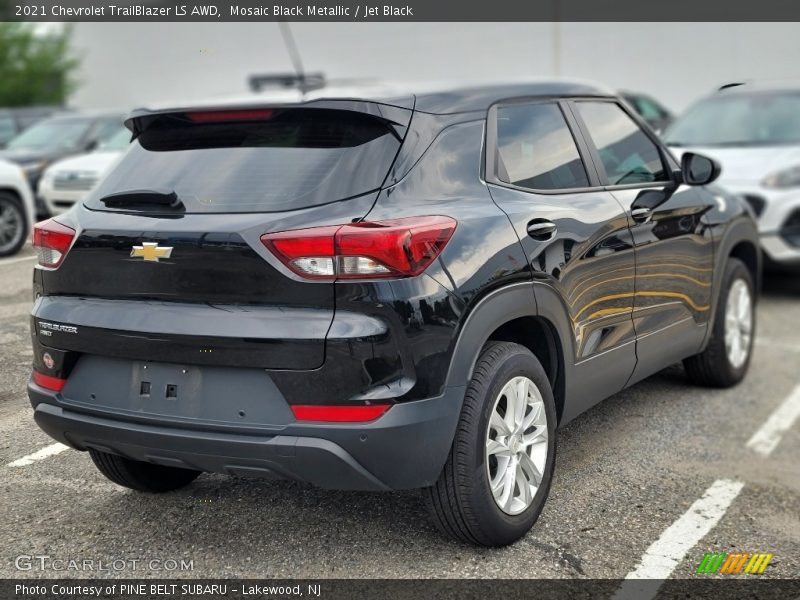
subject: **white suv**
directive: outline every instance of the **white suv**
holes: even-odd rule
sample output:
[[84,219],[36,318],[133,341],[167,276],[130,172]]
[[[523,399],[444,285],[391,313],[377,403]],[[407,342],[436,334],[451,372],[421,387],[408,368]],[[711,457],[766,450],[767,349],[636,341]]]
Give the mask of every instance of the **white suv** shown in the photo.
[[35,211],[33,197],[25,174],[20,167],[15,164],[0,159],[0,256],[7,256],[15,254],[24,244],[33,227]]
[[679,154],[689,151],[711,156],[722,164],[722,172],[719,181],[726,188],[743,196],[757,216],[763,251],[773,264],[800,266],[800,82],[792,84],[745,84],[726,87],[696,103],[674,122],[665,135],[666,143]]

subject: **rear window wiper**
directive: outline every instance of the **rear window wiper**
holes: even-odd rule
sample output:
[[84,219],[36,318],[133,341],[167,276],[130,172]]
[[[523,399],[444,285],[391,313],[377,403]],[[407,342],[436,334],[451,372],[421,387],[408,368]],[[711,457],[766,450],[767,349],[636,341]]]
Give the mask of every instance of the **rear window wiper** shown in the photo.
[[153,207],[163,208],[173,210],[185,210],[184,205],[175,192],[171,190],[132,190],[114,193],[105,196],[99,200],[109,208],[117,208],[140,209],[146,210]]

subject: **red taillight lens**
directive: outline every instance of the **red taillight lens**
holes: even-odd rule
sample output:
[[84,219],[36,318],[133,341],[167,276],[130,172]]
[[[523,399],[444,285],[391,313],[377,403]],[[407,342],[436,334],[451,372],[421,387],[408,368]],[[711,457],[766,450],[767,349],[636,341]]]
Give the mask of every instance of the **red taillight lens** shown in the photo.
[[391,405],[387,404],[374,405],[345,406],[339,405],[292,405],[291,409],[296,419],[302,421],[339,422],[365,422],[374,420],[388,411]]
[[187,118],[194,122],[209,123],[219,122],[240,121],[269,120],[274,116],[275,111],[271,109],[247,109],[243,110],[234,110],[200,111],[186,113]]
[[62,262],[74,239],[76,233],[74,229],[61,224],[53,219],[49,219],[35,224],[33,235],[33,245],[37,252],[39,265],[50,268],[55,268]]
[[33,379],[36,384],[41,387],[53,391],[60,392],[64,387],[67,380],[43,374],[33,370]]
[[416,276],[423,272],[443,250],[456,228],[456,220],[441,216],[426,216],[305,229],[264,234],[261,238],[262,243],[291,270],[302,277],[327,280],[389,278]]

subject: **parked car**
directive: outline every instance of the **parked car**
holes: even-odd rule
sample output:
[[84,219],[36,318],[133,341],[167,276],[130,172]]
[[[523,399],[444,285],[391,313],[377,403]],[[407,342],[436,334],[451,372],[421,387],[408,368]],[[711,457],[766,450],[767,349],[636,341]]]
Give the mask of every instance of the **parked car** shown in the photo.
[[667,128],[674,118],[671,112],[660,103],[650,96],[642,93],[634,92],[620,92],[621,95],[634,109],[657,133],[661,133]]
[[34,201],[25,176],[21,169],[15,164],[0,160],[0,256],[8,256],[17,253],[24,244],[33,229],[34,217]]
[[800,83],[746,84],[721,89],[690,107],[666,133],[665,140],[677,152],[701,152],[713,157],[721,163],[723,168],[720,183],[730,190],[743,196],[757,217],[762,247],[771,265],[785,267],[800,266]]
[[127,122],[135,141],[114,170],[73,210],[37,225],[33,243],[41,254],[34,275],[33,339],[34,369],[28,388],[37,424],[58,441],[89,453],[98,470],[115,483],[140,491],[161,492],[187,485],[203,471],[247,476],[292,478],[327,488],[363,490],[422,488],[434,520],[445,533],[464,542],[491,546],[511,543],[529,530],[543,508],[554,469],[557,429],[602,399],[682,359],[692,382],[729,387],[744,378],[751,356],[760,261],[756,224],[738,197],[707,187],[720,173],[712,159],[685,153],[681,165],[620,98],[594,86],[561,82],[458,89],[392,98],[315,96],[298,103],[135,111]]
[[63,213],[85,197],[121,157],[130,144],[131,134],[129,130],[120,124],[118,133],[99,145],[95,151],[58,161],[46,169],[39,183],[39,193],[50,215],[55,215]]
[[0,158],[17,163],[25,172],[37,203],[37,215],[47,217],[46,207],[37,195],[39,179],[47,166],[60,159],[93,150],[101,143],[117,133],[122,119],[121,115],[104,113],[91,115],[66,115],[53,117],[40,122],[26,130],[10,142],[5,150],[0,151]]
[[54,114],[63,110],[62,108],[50,106],[34,106],[32,107],[10,108],[0,108],[0,149],[5,148],[9,142],[23,131],[38,122],[53,115]]

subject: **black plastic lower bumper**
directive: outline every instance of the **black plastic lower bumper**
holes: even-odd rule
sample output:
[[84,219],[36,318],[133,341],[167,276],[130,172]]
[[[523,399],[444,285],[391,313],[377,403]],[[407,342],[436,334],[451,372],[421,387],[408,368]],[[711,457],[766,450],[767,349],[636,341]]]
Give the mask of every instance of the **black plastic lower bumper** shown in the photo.
[[250,430],[199,430],[188,428],[186,423],[142,422],[112,415],[89,414],[63,405],[59,396],[30,382],[28,387],[37,424],[53,438],[78,450],[95,449],[155,464],[242,476],[296,479],[329,489],[372,490],[405,489],[428,486],[436,481],[449,451],[460,411],[464,388],[450,388],[440,397],[396,405],[376,421],[363,424],[319,424],[293,423],[274,431],[254,432]]

